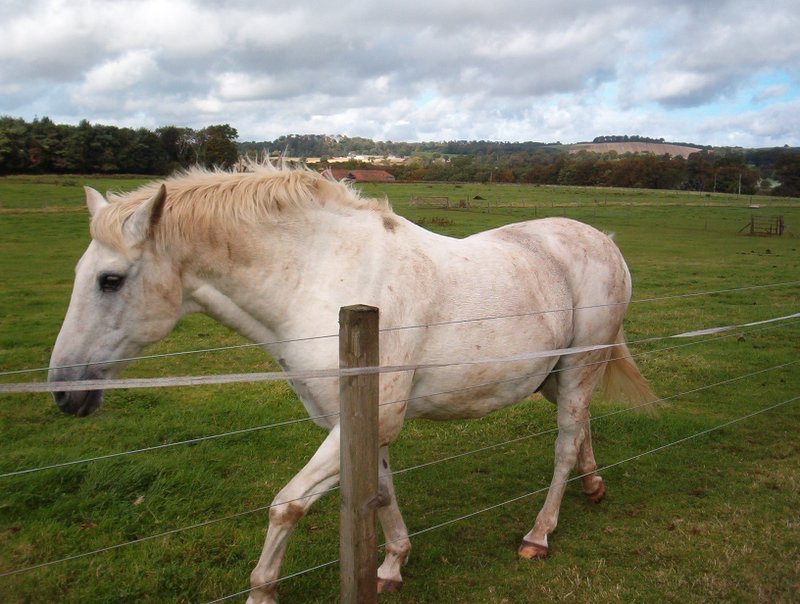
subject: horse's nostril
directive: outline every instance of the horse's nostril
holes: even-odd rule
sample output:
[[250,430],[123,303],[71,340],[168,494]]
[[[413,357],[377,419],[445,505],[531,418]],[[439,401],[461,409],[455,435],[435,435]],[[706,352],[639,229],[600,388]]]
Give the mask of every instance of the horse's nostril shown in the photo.
[[62,412],[80,417],[84,417],[89,415],[99,407],[102,401],[103,395],[102,391],[97,390],[95,391],[67,392],[54,392],[53,396],[57,405]]
[[68,402],[67,399],[67,394],[64,392],[53,392],[52,394],[55,401],[59,409],[65,412],[70,412],[66,407]]

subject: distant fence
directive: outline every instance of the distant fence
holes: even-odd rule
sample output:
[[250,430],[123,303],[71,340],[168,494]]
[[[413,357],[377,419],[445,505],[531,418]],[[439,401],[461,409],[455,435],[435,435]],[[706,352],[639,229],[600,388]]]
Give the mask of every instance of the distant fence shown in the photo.
[[464,199],[456,200],[452,200],[447,196],[432,196],[426,197],[414,196],[410,199],[409,206],[415,208],[441,209],[460,208],[470,208],[471,206],[470,202]]
[[761,217],[753,215],[750,219],[749,223],[745,224],[739,231],[739,233],[744,232],[751,236],[782,236],[785,229],[784,216]]
[[410,206],[416,208],[435,208],[439,209],[451,207],[449,196],[423,197],[415,196],[410,199]]

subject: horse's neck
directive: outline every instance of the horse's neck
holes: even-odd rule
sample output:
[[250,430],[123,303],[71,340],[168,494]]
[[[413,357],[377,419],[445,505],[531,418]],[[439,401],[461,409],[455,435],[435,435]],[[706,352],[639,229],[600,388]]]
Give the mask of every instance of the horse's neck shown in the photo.
[[[252,341],[265,342],[327,335],[336,324],[330,325],[331,312],[338,311],[338,304],[354,303],[358,300],[345,301],[357,293],[345,291],[354,274],[365,270],[364,263],[379,263],[380,238],[385,236],[387,228],[399,229],[400,220],[389,227],[378,214],[362,211],[346,215],[326,212],[316,220],[311,216],[308,222],[301,220],[263,227],[258,231],[248,231],[235,241],[216,243],[213,250],[207,250],[207,257],[194,259],[197,268],[186,275],[187,292],[202,311]],[[270,350],[281,355],[281,350]]]

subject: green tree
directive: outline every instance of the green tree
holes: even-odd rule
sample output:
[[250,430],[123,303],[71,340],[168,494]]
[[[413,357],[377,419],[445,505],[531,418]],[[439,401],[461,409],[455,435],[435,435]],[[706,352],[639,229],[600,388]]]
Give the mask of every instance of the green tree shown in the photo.
[[28,162],[30,171],[42,173],[57,172],[57,161],[63,142],[63,138],[58,126],[46,117],[32,121],[29,129],[30,135],[28,142]]
[[29,169],[28,148],[28,141],[30,137],[30,127],[24,120],[5,116],[0,119],[0,172],[6,174],[23,173]]
[[236,140],[238,136],[237,130],[228,124],[209,126],[202,131],[204,147],[203,161],[206,166],[213,167],[229,168],[235,164],[239,156]]
[[166,165],[166,172],[170,172],[183,167],[187,167],[197,161],[193,148],[193,142],[195,134],[193,130],[189,128],[171,126],[167,126],[156,129],[156,134],[160,142],[160,145],[165,157]]
[[703,191],[712,191],[714,184],[714,167],[710,161],[710,157],[707,151],[701,151],[690,155],[687,161],[687,175],[685,183],[685,188],[690,190]]
[[776,163],[775,175],[780,184],[775,191],[776,194],[786,196],[800,197],[800,152],[787,152],[782,154]]
[[120,170],[125,173],[150,174],[162,174],[167,172],[167,163],[166,153],[160,143],[158,135],[146,129],[141,128],[135,131],[126,132],[124,147],[120,150],[119,163]]

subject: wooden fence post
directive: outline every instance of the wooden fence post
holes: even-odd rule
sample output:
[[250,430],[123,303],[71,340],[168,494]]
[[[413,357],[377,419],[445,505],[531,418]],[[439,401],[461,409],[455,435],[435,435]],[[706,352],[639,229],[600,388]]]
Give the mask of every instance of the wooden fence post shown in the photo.
[[[377,537],[375,519],[375,509],[378,498],[378,417],[379,373],[340,376],[340,451],[341,459],[340,482],[340,562],[341,602],[347,604],[373,604],[377,602]],[[340,369],[378,367],[380,361],[378,340],[379,328],[379,312],[377,308],[360,305],[340,308]]]

